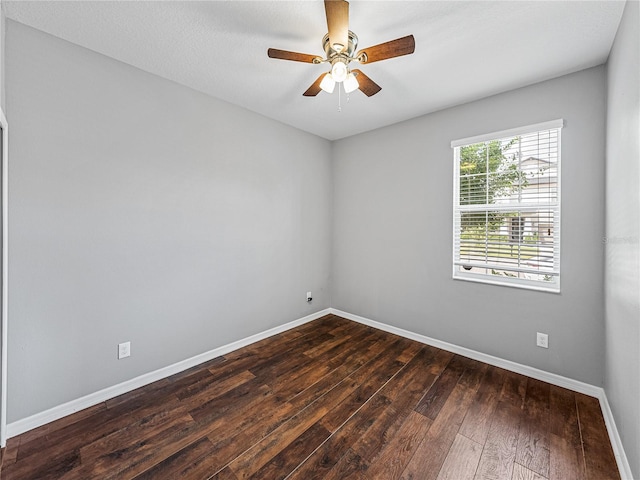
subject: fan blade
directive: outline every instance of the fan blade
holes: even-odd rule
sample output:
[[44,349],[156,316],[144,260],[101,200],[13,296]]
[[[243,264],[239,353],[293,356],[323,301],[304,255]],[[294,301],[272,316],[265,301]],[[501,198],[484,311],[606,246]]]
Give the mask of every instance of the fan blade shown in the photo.
[[361,71],[357,69],[350,71],[355,75],[359,85],[358,89],[359,88],[363,93],[369,97],[374,95],[380,91],[381,87],[374,82]]
[[415,49],[415,41],[413,35],[409,35],[395,40],[390,41],[371,47],[366,48],[358,52],[357,57],[360,63],[370,63],[396,57],[414,53]]
[[310,63],[320,63],[316,59],[322,62],[322,58],[318,57],[318,56],[300,53],[270,48],[268,50],[268,57],[273,58],[294,61]]
[[348,45],[349,7],[349,3],[344,0],[325,0],[325,8],[327,21],[330,47],[339,52],[347,49]]
[[303,94],[303,96],[316,96],[321,91],[320,84],[323,78],[326,74],[327,73],[322,73],[317,79]]

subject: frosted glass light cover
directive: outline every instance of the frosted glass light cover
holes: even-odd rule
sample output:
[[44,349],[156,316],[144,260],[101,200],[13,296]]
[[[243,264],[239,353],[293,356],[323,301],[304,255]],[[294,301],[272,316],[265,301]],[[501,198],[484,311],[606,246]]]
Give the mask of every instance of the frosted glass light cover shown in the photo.
[[322,80],[320,84],[320,88],[324,91],[328,93],[332,93],[334,91],[335,83],[335,82],[332,77],[331,73],[327,73]]
[[348,71],[347,72],[347,67],[345,63],[341,61],[337,61],[333,64],[331,73],[334,81],[338,83],[342,82],[346,79]]
[[346,93],[350,93],[357,89],[358,89],[359,85],[358,81],[353,73],[349,73],[343,83],[344,87]]

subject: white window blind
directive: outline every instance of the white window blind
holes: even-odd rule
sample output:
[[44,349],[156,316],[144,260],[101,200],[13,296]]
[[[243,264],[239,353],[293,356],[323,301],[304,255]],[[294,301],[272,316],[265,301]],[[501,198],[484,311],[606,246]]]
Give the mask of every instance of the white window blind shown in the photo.
[[560,281],[560,139],[563,120],[550,122],[454,141],[454,217],[453,274],[454,278],[559,292]]

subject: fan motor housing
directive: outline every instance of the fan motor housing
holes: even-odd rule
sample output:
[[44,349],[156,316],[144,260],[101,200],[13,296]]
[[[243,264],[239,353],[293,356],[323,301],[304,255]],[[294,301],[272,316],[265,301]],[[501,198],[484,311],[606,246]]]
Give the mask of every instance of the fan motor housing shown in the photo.
[[344,56],[351,58],[356,50],[358,42],[358,38],[356,34],[349,30],[348,33],[348,45],[346,49],[339,52],[333,49],[329,41],[329,34],[327,33],[323,38],[322,45],[323,43],[323,48],[326,54],[326,58],[330,60],[335,56],[339,55]]

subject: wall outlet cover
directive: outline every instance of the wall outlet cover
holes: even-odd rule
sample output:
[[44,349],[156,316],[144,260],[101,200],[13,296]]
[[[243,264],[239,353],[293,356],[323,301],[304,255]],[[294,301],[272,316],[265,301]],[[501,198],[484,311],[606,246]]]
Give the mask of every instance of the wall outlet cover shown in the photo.
[[543,348],[548,348],[548,334],[537,332],[537,336],[536,345]]
[[131,353],[130,346],[130,342],[126,342],[118,344],[118,359],[129,357]]

